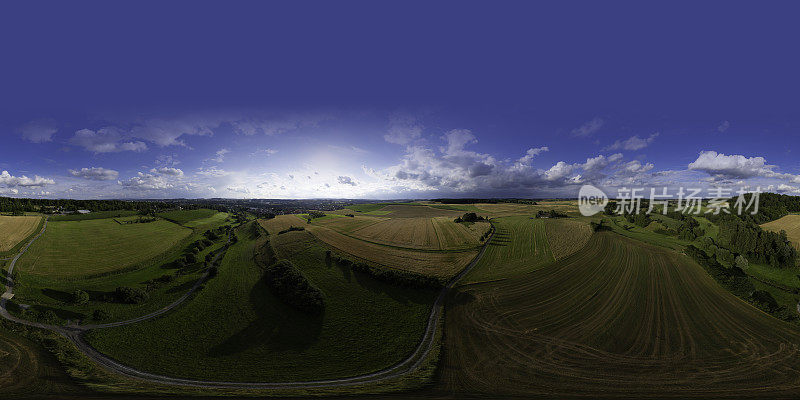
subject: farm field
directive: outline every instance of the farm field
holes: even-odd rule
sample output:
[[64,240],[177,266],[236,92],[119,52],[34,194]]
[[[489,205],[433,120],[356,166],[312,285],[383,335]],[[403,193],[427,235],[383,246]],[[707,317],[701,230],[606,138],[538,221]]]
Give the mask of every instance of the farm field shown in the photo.
[[495,233],[493,239],[489,242],[486,252],[476,266],[465,278],[463,282],[478,282],[512,277],[527,273],[554,261],[547,236],[546,227],[548,220],[540,219],[531,219],[528,215],[502,217],[494,219]]
[[4,321],[0,326],[0,397],[7,398],[27,398],[45,395],[51,393],[58,393],[64,396],[68,395],[75,396],[88,394],[89,390],[78,385],[64,372],[55,357],[40,345],[8,329]]
[[763,229],[778,232],[782,230],[786,231],[788,238],[796,248],[800,250],[800,215],[791,214],[783,217],[777,220],[761,225]]
[[97,211],[86,214],[77,214],[55,215],[49,216],[49,221],[79,221],[110,218],[119,218],[140,215],[136,210],[112,210],[110,211]]
[[554,259],[559,260],[564,258],[580,250],[589,240],[593,232],[589,224],[583,221],[568,219],[549,219],[545,221],[545,231],[549,247]]
[[21,273],[45,276],[52,279],[102,274],[125,269],[146,261],[163,253],[186,237],[191,234],[191,230],[164,220],[158,220],[154,222],[121,225],[112,219],[97,219],[81,221],[49,221],[46,231],[28,250],[19,260],[17,265]]
[[787,395],[795,392],[800,380],[800,330],[754,308],[723,289],[699,266],[679,253],[622,237],[613,233],[603,232],[592,235],[587,246],[570,256],[518,278],[460,288],[448,303],[445,350],[442,362],[440,388],[447,393],[564,397],[582,396],[588,393],[600,393],[612,397],[660,396],[666,393],[681,397]]
[[[348,232],[354,237],[368,241],[395,246],[429,250],[448,250],[473,248],[481,244],[479,237],[490,228],[488,222],[466,223],[455,223],[451,217],[437,217],[431,218],[422,217],[418,218],[395,218],[378,221],[364,221],[364,226],[356,227],[347,226],[343,229],[337,229],[338,225],[334,224],[324,225],[341,232]],[[357,222],[353,221],[350,225]]]
[[421,336],[435,292],[396,287],[326,262],[325,249],[307,232],[274,233],[268,236],[278,258],[290,260],[325,295],[325,312],[318,316],[304,314],[285,305],[276,298],[263,280],[261,267],[254,262],[254,252],[261,246],[268,245],[266,237],[257,237],[248,225],[239,230],[240,241],[230,248],[220,267],[219,275],[208,282],[190,303],[163,317],[128,326],[92,331],[89,338],[92,344],[115,359],[146,371],[174,376],[239,381],[283,381],[318,379],[346,376],[378,370],[394,363],[411,352]]
[[222,224],[228,219],[229,215],[228,213],[220,212],[216,212],[210,216],[204,218],[194,219],[184,223],[182,225],[187,227],[204,230],[210,227]]
[[162,212],[155,215],[184,226],[187,222],[202,220],[213,216],[218,213],[217,211],[208,209],[196,209],[192,210],[177,210]]
[[30,236],[35,233],[40,226],[42,218],[37,216],[0,216],[0,254],[11,251]]
[[369,263],[391,268],[444,278],[453,276],[465,267],[477,254],[478,250],[471,250],[444,252],[427,251],[401,248],[372,243],[345,235],[326,227],[312,225],[305,228],[318,239],[337,250]]

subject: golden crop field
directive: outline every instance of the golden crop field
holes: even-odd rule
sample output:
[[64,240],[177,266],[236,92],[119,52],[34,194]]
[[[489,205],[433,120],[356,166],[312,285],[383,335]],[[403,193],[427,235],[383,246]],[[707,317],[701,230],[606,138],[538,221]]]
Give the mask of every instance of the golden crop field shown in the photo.
[[355,215],[354,217],[341,216],[334,214],[330,214],[327,216],[322,218],[314,219],[311,224],[325,226],[341,232],[349,233],[362,228],[385,221],[387,220],[385,218],[370,216]]
[[431,207],[426,205],[387,205],[379,210],[383,212],[388,212],[382,216],[393,218],[404,218],[427,217],[435,217],[446,216],[454,218],[463,214],[463,211],[451,210]]
[[591,228],[588,223],[571,219],[549,219],[545,221],[545,229],[548,243],[552,254],[555,260],[560,260],[574,253],[582,248],[588,241],[593,233]]
[[451,217],[437,217],[431,219],[437,234],[440,249],[454,249],[475,247],[481,245],[480,237],[489,230],[490,226],[489,222],[461,223],[455,223]]
[[289,228],[292,226],[299,227],[304,227],[307,225],[306,221],[294,215],[277,215],[275,218],[258,220],[259,224],[270,234],[276,234],[279,232]]
[[403,247],[425,249],[432,249],[436,250],[440,248],[438,238],[432,222],[430,218],[394,218],[384,220],[380,222],[363,227],[352,232],[353,236],[370,241]]
[[464,268],[478,253],[478,249],[465,251],[447,252],[421,251],[410,249],[404,249],[371,243],[345,235],[327,227],[312,224],[306,227],[315,237],[332,247],[359,259],[386,267],[441,277],[451,277]]
[[41,216],[0,216],[0,253],[11,250],[18,244],[36,231],[41,220]]
[[778,232],[782,230],[786,231],[789,240],[793,243],[796,248],[800,249],[800,215],[787,215],[779,219],[762,225],[761,224],[762,229]]

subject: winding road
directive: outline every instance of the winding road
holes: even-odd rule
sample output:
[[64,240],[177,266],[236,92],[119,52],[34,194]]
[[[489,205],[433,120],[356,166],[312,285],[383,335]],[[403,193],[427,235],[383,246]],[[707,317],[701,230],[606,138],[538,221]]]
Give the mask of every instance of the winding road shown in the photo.
[[[161,315],[177,307],[189,298],[209,276],[207,270],[189,291],[176,301],[157,311],[133,319],[105,324],[60,326],[29,321],[12,316],[6,309],[7,297],[13,294],[12,272],[17,261],[44,232],[48,223],[46,219],[42,229],[14,258],[8,267],[5,295],[0,300],[0,316],[6,319],[17,323],[48,330],[58,333],[69,340],[90,359],[109,371],[122,376],[157,384],[205,388],[272,389],[292,389],[341,387],[374,383],[406,376],[416,371],[421,366],[432,349],[435,342],[436,331],[439,327],[444,303],[448,293],[480,260],[495,233],[494,228],[476,256],[466,267],[443,286],[433,304],[422,339],[410,356],[393,366],[373,373],[344,378],[311,381],[289,382],[239,382],[184,379],[148,373],[122,364],[99,352],[86,341],[84,335],[89,329],[100,329],[125,325],[144,321]],[[226,252],[222,250],[218,253],[214,260]],[[229,236],[225,249],[230,245],[231,237]]]

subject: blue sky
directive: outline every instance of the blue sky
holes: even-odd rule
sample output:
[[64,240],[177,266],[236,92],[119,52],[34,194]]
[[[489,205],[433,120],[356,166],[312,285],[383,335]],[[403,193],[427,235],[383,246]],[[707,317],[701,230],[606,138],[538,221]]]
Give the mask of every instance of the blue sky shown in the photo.
[[426,198],[444,196],[573,197],[586,182],[613,191],[623,186],[760,188],[777,192],[800,194],[800,94],[797,7],[788,2],[738,5],[730,2],[644,4],[640,2],[241,2],[190,2],[22,2],[0,5],[0,134],[0,195],[87,198],[244,197],[253,198]]

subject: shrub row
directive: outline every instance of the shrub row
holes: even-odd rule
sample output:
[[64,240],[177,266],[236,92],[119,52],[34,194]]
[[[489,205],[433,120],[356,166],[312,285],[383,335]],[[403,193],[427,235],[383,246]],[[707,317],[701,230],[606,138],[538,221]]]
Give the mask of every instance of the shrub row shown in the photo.
[[286,260],[280,260],[266,268],[265,273],[265,280],[267,284],[281,301],[290,306],[299,310],[312,314],[318,314],[324,312],[324,299],[322,293],[318,288],[314,287],[290,261]]
[[366,274],[378,280],[397,285],[406,287],[439,289],[443,286],[443,282],[438,278],[401,270],[374,267],[362,262],[354,262],[348,259],[338,256],[333,256],[333,261],[340,265],[350,268],[355,271]]

